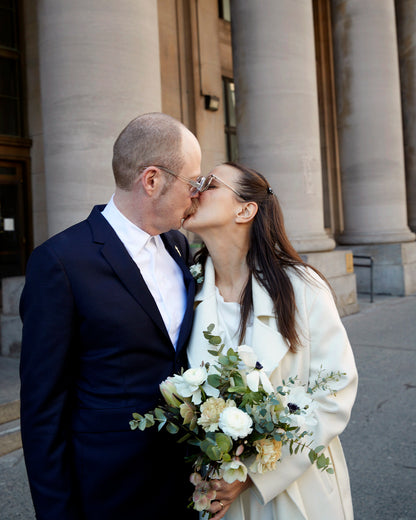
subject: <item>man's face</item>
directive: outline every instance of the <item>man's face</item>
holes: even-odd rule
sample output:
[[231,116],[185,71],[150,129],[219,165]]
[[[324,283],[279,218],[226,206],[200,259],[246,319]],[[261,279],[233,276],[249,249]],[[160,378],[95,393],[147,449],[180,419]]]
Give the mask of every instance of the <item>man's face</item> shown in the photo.
[[[191,191],[191,186],[183,180],[175,177],[167,186],[164,194],[160,196],[156,204],[156,208],[158,228],[163,232],[173,229],[180,229],[182,221],[189,213],[193,212],[199,194],[193,195]],[[198,142],[191,132],[184,131],[182,143],[183,147],[184,165],[181,171],[175,172],[184,178],[194,181],[201,175],[201,150]]]

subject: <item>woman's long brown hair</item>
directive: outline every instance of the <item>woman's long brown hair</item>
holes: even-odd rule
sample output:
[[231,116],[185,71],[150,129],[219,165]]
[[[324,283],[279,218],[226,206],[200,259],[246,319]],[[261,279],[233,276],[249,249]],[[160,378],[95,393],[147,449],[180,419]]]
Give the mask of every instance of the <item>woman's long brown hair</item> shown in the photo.
[[[295,320],[296,304],[292,284],[287,273],[288,269],[295,269],[302,266],[307,266],[315,271],[324,280],[328,283],[323,275],[316,269],[304,262],[290,242],[285,230],[283,214],[278,200],[264,176],[256,171],[245,166],[234,162],[226,162],[225,164],[238,170],[240,174],[237,184],[237,189],[243,200],[256,202],[258,206],[258,211],[253,221],[250,237],[250,245],[247,257],[247,262],[250,274],[241,298],[241,306],[240,333],[239,342],[243,341],[250,315],[253,310],[252,285],[252,275],[268,291],[273,303],[278,327],[280,332],[287,341],[291,351],[295,352],[300,343]],[[206,259],[209,254],[205,245],[195,254],[195,260],[205,266]],[[304,276],[304,270],[297,270],[298,276]]]

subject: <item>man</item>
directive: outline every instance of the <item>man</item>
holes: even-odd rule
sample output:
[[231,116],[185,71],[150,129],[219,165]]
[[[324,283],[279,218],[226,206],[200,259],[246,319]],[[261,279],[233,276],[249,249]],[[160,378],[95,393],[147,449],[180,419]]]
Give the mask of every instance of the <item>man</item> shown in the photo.
[[200,174],[201,150],[195,136],[179,122],[165,114],[153,113],[136,117],[121,133],[114,145],[113,165],[116,187],[114,195],[106,207],[95,206],[88,219],[51,238],[33,252],[27,266],[26,281],[21,300],[23,327],[21,363],[21,424],[24,453],[35,510],[39,520],[81,520],[164,519],[172,514],[184,518],[193,512],[185,509],[189,496],[185,485],[191,469],[184,464],[182,449],[169,434],[158,433],[156,428],[141,432],[129,430],[132,412],[145,413],[156,405],[159,395],[159,383],[186,364],[185,346],[192,326],[194,283],[188,269],[189,247],[184,236],[178,231],[184,218],[191,213],[198,194],[198,178]]

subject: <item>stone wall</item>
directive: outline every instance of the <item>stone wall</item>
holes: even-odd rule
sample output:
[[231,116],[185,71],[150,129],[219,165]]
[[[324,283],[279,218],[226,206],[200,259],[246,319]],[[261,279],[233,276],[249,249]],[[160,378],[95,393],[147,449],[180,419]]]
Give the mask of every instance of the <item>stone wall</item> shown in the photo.
[[19,302],[25,279],[22,275],[17,277],[3,278],[1,282],[2,308],[0,318],[0,354],[4,356],[18,357],[20,353],[21,335],[22,326],[19,314]]

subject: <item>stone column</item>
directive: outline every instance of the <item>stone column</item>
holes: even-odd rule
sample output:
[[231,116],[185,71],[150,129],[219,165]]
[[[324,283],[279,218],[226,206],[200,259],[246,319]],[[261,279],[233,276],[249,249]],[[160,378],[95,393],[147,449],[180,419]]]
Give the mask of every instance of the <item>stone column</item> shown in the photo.
[[339,241],[346,244],[390,243],[415,240],[407,225],[406,198],[399,75],[394,5],[394,0],[332,0],[334,56],[337,92],[337,103],[345,230]]
[[246,0],[234,0],[231,5],[233,60],[236,97],[237,131],[240,161],[258,170],[268,178],[283,207],[288,234],[299,252],[326,251],[334,249],[335,243],[324,231],[319,124],[312,1],[274,0],[264,0],[257,2]]
[[416,232],[416,2],[413,0],[396,0],[396,8],[398,41],[401,87],[405,161],[408,222],[411,229]]
[[[339,238],[339,242],[350,245],[355,253],[374,257],[374,292],[398,295],[410,294],[416,291],[416,249],[415,236],[407,226],[406,194],[399,73],[394,0],[332,0],[333,41],[342,183],[345,231]],[[359,290],[367,285],[370,273],[358,269],[357,278]]]
[[86,217],[94,203],[107,203],[114,186],[111,164],[113,142],[124,126],[139,113],[161,110],[161,98],[157,0],[122,0],[114,2],[99,0],[39,0],[38,5],[40,74],[45,155],[46,192],[49,236]]
[[348,251],[333,251],[336,242],[324,231],[319,119],[312,2],[308,0],[264,0],[257,2],[250,0],[231,0],[233,62],[236,93],[237,134],[240,161],[260,171],[268,178],[282,205],[288,234],[297,251],[304,253],[305,260],[319,268],[329,279],[337,295],[338,307],[341,314],[348,314],[357,311],[355,276],[352,267],[352,254]]

